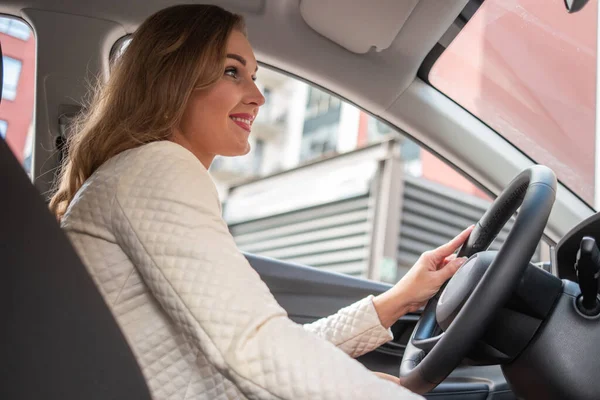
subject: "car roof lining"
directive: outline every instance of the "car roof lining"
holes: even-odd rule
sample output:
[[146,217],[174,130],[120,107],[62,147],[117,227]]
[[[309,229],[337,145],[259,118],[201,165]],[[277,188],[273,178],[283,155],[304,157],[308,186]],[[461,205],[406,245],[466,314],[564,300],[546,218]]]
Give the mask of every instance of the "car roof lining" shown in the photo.
[[[325,37],[354,53],[364,54],[370,51],[382,51],[389,48],[412,13],[419,0],[407,0],[403,1],[391,0],[381,0],[375,3],[371,2],[349,2],[345,0],[300,0],[300,12],[304,20],[311,28]],[[357,26],[368,26],[357,36]]]
[[[361,104],[362,107],[376,113],[389,107],[414,79],[424,58],[464,8],[468,0],[410,0],[414,7],[408,7],[407,15],[400,16],[398,24],[399,33],[393,37],[393,32],[385,36],[386,48],[378,52],[372,51],[362,54],[352,52],[314,30],[302,16],[302,7],[308,10],[319,8],[318,3],[305,0],[299,5],[297,0],[222,0],[207,3],[215,3],[245,16],[250,39],[259,60],[301,76],[310,71],[309,79]],[[153,12],[178,2],[166,0],[128,0],[125,8],[122,0],[66,0],[59,2],[49,2],[42,0],[5,0],[0,7],[1,12],[21,16],[27,15],[26,9],[70,14],[111,21],[122,26],[124,32],[131,33],[148,16]],[[343,43],[347,46],[358,36],[345,25],[332,23],[330,27],[332,37],[347,38]],[[319,7],[323,13],[327,8],[328,0]],[[321,57],[321,51],[329,53],[331,57]],[[371,17],[377,20],[378,14],[374,12]],[[337,60],[333,66],[331,59]]]

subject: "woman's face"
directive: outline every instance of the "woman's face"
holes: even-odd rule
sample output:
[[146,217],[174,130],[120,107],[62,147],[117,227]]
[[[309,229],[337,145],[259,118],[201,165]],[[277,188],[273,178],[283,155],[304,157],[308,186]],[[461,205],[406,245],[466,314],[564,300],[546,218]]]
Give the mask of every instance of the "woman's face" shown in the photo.
[[194,90],[186,106],[179,128],[174,134],[173,140],[187,148],[208,168],[216,155],[227,156],[238,156],[246,154],[251,150],[248,140],[254,120],[260,107],[264,104],[265,99],[254,83],[257,66],[257,62],[247,38],[240,32],[233,30],[227,42],[227,55],[221,79],[208,89]]

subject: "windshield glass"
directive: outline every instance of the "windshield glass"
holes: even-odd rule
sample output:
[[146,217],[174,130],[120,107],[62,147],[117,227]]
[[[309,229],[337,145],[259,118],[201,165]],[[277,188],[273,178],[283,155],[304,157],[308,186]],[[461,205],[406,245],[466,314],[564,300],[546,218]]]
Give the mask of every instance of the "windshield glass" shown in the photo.
[[597,0],[592,0],[579,12],[568,15],[563,0],[486,0],[438,59],[429,73],[430,83],[469,111],[516,146],[536,162],[547,165],[554,170],[561,181],[589,204],[594,203],[594,148]]

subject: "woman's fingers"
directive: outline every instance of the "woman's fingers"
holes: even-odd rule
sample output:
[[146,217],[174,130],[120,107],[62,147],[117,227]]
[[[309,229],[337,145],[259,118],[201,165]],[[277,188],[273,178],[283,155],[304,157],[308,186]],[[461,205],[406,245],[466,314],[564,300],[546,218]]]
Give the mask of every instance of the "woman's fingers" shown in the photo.
[[435,258],[435,261],[439,262],[456,251],[467,239],[475,226],[473,225],[464,230],[458,235],[447,243],[439,247],[432,252]]
[[452,277],[458,270],[467,260],[466,256],[460,258],[456,258],[448,263],[442,268],[437,271],[441,275],[444,282]]
[[445,258],[443,262],[439,265],[438,264],[438,269],[440,269],[444,267],[450,262],[456,259],[457,255],[455,254],[453,254]]

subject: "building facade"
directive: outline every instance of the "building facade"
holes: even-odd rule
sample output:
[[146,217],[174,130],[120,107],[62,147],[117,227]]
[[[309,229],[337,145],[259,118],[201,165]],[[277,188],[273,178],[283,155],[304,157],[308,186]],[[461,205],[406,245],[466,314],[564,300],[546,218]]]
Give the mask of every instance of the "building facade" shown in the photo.
[[30,164],[32,132],[32,122],[34,98],[35,63],[35,38],[29,26],[23,22],[13,18],[0,18],[0,41],[2,45],[3,59],[3,76],[2,107],[0,107],[0,136],[4,138],[17,157],[28,169]]
[[217,181],[224,202],[227,194],[227,187],[246,181],[264,177],[323,159],[353,151],[394,137],[401,143],[400,150],[404,167],[409,175],[429,180],[486,199],[486,194],[450,167],[399,131],[380,121],[354,106],[314,86],[265,68],[260,68],[258,81],[266,100],[252,128],[251,143],[252,151],[246,156],[230,158],[217,158],[211,168],[211,172]]

